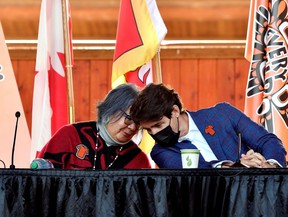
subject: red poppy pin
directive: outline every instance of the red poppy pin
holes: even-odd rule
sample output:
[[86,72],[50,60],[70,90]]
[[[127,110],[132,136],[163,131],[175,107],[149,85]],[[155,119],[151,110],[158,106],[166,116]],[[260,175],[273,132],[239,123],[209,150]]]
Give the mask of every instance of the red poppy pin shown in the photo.
[[215,129],[214,131],[213,126],[209,125],[205,128],[205,133],[208,134],[210,134],[212,137],[215,133]]

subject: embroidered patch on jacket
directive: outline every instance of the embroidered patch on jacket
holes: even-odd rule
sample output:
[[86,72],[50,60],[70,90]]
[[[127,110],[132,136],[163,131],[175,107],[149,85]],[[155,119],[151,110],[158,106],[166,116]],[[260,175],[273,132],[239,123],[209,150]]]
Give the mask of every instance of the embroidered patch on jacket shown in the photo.
[[210,134],[212,137],[215,133],[215,129],[214,131],[213,126],[209,125],[205,128],[205,133],[208,134]]
[[82,160],[89,154],[89,150],[85,145],[81,144],[80,144],[76,146],[77,151],[76,152],[76,157]]

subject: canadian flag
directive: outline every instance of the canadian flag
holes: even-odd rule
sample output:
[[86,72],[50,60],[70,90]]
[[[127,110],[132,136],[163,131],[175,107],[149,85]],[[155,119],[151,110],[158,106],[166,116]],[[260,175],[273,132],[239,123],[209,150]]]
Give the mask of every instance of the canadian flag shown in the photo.
[[[32,125],[32,129],[31,133],[32,139],[31,155],[32,159],[36,156],[37,152],[41,150],[54,133],[61,127],[69,123],[68,114],[68,104],[66,76],[64,44],[63,23],[63,15],[61,1],[42,0],[39,24],[36,63],[33,98]],[[70,35],[70,46],[71,44],[71,25],[70,10],[69,8],[67,17],[69,17],[69,27],[68,31]]]

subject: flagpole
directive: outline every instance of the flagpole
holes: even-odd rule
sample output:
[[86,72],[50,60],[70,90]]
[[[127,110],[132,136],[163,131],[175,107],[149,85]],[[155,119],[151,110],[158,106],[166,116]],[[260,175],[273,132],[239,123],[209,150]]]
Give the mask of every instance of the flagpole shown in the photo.
[[153,79],[154,83],[162,83],[162,74],[161,70],[160,53],[160,49],[158,49],[158,52],[157,50],[156,54],[153,59],[153,65],[152,63],[153,69]]
[[74,101],[73,82],[72,71],[71,50],[71,46],[70,41],[71,41],[70,37],[69,28],[69,24],[68,19],[69,21],[68,12],[68,0],[62,0],[62,13],[64,42],[65,59],[66,65],[66,74],[67,88],[68,96],[69,122],[70,124],[74,123],[75,119],[74,105]]

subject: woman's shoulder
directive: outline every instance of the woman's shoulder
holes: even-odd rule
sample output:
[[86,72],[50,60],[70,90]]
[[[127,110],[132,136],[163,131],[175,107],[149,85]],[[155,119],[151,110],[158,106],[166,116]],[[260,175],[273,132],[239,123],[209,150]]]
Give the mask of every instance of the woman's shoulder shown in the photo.
[[75,126],[96,126],[96,121],[82,121],[80,122],[76,122],[72,124]]
[[95,121],[85,121],[81,122],[76,122],[71,125],[77,129],[77,130],[79,129],[86,128],[90,128],[96,131],[97,127],[97,122]]

